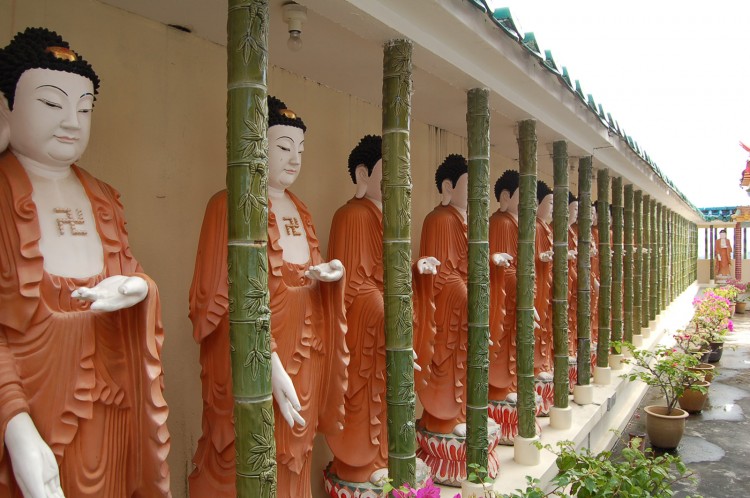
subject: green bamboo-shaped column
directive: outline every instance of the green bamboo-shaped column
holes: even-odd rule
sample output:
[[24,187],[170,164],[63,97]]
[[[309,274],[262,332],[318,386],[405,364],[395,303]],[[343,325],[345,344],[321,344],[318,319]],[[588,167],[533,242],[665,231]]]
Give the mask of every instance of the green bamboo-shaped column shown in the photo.
[[567,258],[568,252],[569,188],[567,143],[563,141],[554,141],[553,146],[553,173],[554,177],[553,210],[553,236],[554,240],[553,265],[553,331],[554,353],[554,406],[561,408],[567,408],[569,399],[569,364],[568,309],[568,265]]
[[662,270],[661,284],[661,297],[662,309],[666,309],[669,304],[669,222],[671,211],[664,205],[661,223],[662,245],[661,266]]
[[610,343],[610,334],[612,271],[612,257],[610,245],[609,200],[610,183],[609,178],[609,170],[600,168],[597,173],[597,209],[599,240],[599,255],[600,281],[598,311],[599,315],[598,330],[597,359],[597,367],[603,368],[608,367]]
[[267,282],[267,115],[268,9],[267,0],[230,0],[228,4],[227,53],[228,58],[227,105],[227,176],[229,315],[230,352],[233,387],[236,466],[236,490],[239,497],[274,497],[276,493],[276,457],[271,379],[271,350],[269,294]]
[[[467,423],[467,465],[476,464],[481,469],[488,469],[488,445],[487,422],[488,413],[489,283],[489,188],[490,160],[489,126],[490,122],[488,101],[489,89],[478,88],[468,91],[467,121],[468,139],[468,240],[469,247],[468,276],[468,322]],[[480,475],[481,480],[486,476]]]
[[655,320],[658,312],[657,307],[658,303],[657,299],[658,283],[658,245],[657,232],[656,209],[656,201],[652,198],[649,204],[649,220],[650,236],[649,240],[650,250],[650,269],[651,273],[649,295],[649,320]]
[[624,187],[624,261],[623,268],[624,294],[623,298],[624,302],[624,341],[632,343],[633,331],[633,278],[634,274],[633,259],[633,185],[629,184]]
[[643,292],[642,283],[642,251],[643,243],[642,220],[642,190],[635,190],[633,193],[633,224],[634,228],[633,273],[633,335],[641,335],[642,317],[641,297]]
[[641,297],[641,328],[649,328],[650,310],[650,271],[651,273],[650,254],[651,248],[650,241],[651,237],[650,228],[650,209],[651,201],[649,195],[643,195],[642,206],[642,243],[641,254],[642,258],[641,273],[642,290]]
[[660,221],[661,204],[654,200],[654,209],[652,221],[653,221],[652,229],[654,250],[652,260],[652,273],[654,277],[652,280],[652,313],[654,318],[661,312],[660,301],[661,270],[660,259],[660,235],[661,230]]
[[517,281],[517,363],[518,397],[517,409],[520,437],[531,438],[536,436],[535,413],[534,355],[534,292],[535,222],[536,218],[537,152],[536,122],[531,119],[519,122],[519,227]]
[[698,240],[699,234],[697,224],[693,223],[692,224],[693,235],[692,239],[693,255],[691,263],[692,268],[691,283],[697,280],[699,247]]
[[592,221],[591,208],[591,196],[593,169],[591,156],[579,158],[578,179],[578,196],[579,200],[578,225],[578,255],[576,263],[577,277],[577,367],[578,371],[577,384],[584,386],[590,385],[591,377],[591,280],[591,243],[592,239],[591,230]]
[[383,80],[382,131],[383,142],[382,157],[383,251],[385,333],[387,380],[386,400],[387,404],[388,460],[389,475],[395,485],[399,486],[407,482],[414,486],[416,465],[415,424],[415,403],[413,365],[413,333],[411,289],[411,197],[410,150],[410,120],[412,85],[412,43],[407,40],[391,40],[384,45]]
[[[622,341],[623,335],[623,189],[621,176],[612,178],[612,243],[613,259],[611,267],[612,269],[612,276],[611,307],[612,313],[611,324],[612,328],[611,333],[611,337],[612,341]],[[618,352],[613,349],[613,354]]]
[[668,268],[669,268],[670,282],[669,290],[670,288],[669,299],[670,303],[674,301],[676,297],[675,289],[675,285],[677,277],[675,269],[676,269],[675,263],[676,255],[675,232],[675,226],[676,214],[674,211],[670,211],[669,226],[669,238],[670,256]]

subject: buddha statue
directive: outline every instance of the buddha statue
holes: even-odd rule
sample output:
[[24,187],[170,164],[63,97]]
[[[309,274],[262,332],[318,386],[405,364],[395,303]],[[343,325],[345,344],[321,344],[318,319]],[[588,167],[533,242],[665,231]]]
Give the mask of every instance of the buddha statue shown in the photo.
[[577,287],[578,283],[577,272],[578,228],[577,220],[578,214],[578,198],[569,191],[568,206],[568,297],[568,335],[569,357],[577,357]]
[[535,341],[534,372],[537,376],[543,372],[551,372],[553,363],[552,312],[551,306],[552,292],[552,276],[553,242],[551,226],[553,206],[553,192],[545,182],[538,180],[537,185],[537,198],[538,204],[536,222],[535,257],[535,308],[539,316],[540,327],[535,330],[536,337]]
[[[302,120],[279,99],[268,96],[268,281],[271,315],[271,355],[277,470],[277,493],[279,497],[311,498],[311,454],[316,433],[332,434],[342,431],[344,394],[346,390],[346,367],[349,356],[345,343],[346,323],[344,308],[344,268],[339,260],[323,261],[311,215],[302,201],[289,191],[300,173],[306,126]],[[235,497],[235,463],[232,386],[228,313],[227,234],[227,192],[222,190],[209,201],[202,227],[190,297],[190,317],[193,323],[195,340],[200,343],[203,391],[203,433],[193,460],[196,467],[189,478],[190,496]]]
[[716,275],[725,276],[731,276],[732,245],[727,238],[727,233],[726,229],[721,229],[719,232],[719,237],[715,243],[716,265]]
[[[509,393],[517,391],[516,363],[516,302],[518,235],[519,172],[507,169],[495,183],[494,190],[495,196],[500,205],[499,209],[491,215],[489,222],[489,249],[495,264],[490,264],[490,337],[493,343],[491,347],[489,379],[489,400],[504,400]],[[497,264],[499,258],[503,259],[505,264]]]
[[171,442],[166,423],[168,410],[162,392],[161,346],[163,341],[158,290],[131,253],[123,209],[117,191],[76,165],[88,145],[94,104],[100,81],[92,67],[56,33],[42,28],[27,28],[0,51],[0,227],[0,413],[4,444],[0,452],[0,497],[99,497],[170,496],[170,475],[166,460]]
[[[383,242],[381,188],[382,170],[382,140],[380,136],[366,134],[351,152],[348,159],[349,176],[356,187],[355,196],[336,211],[332,221],[328,251],[328,258],[340,260],[347,269],[344,295],[348,331],[345,339],[350,352],[348,371],[348,386],[345,397],[345,419],[343,432],[326,436],[334,456],[329,471],[342,481],[353,483],[369,482],[382,485],[387,474],[388,444],[386,402],[386,357],[383,288]],[[417,362],[415,366],[415,385],[417,390],[424,386],[432,353],[432,342],[434,338],[434,301],[432,295],[433,278],[440,262],[433,257],[422,257],[413,267],[413,340]]]
[[430,382],[418,393],[424,409],[420,425],[428,432],[445,434],[452,433],[458,436],[466,436],[466,375],[468,316],[467,288],[468,254],[467,226],[466,222],[468,198],[468,168],[465,158],[457,154],[450,154],[437,169],[435,178],[437,188],[442,197],[441,203],[428,214],[423,223],[419,253],[421,257],[433,256],[441,262],[433,282],[433,293],[435,301],[435,319],[436,325],[434,351],[430,365]]

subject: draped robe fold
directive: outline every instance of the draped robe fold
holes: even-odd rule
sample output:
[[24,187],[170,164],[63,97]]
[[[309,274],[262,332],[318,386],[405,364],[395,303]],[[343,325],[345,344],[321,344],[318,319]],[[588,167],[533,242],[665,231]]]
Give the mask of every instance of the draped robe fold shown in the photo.
[[[344,278],[337,282],[322,283],[308,279],[304,274],[308,267],[323,263],[311,217],[305,205],[295,196],[286,191],[298,210],[306,233],[311,259],[308,265],[291,264],[283,260],[278,225],[269,203],[268,232],[268,285],[270,294],[272,351],[276,352],[293,382],[302,407],[300,414],[307,424],[290,428],[274,403],[275,436],[277,453],[277,495],[281,498],[311,498],[311,456],[314,436],[318,431],[329,434],[339,431],[343,419],[343,401],[347,386],[346,371],[349,355],[345,342],[346,325],[344,309]],[[228,307],[227,234],[227,192],[221,191],[213,196],[207,207],[201,232],[192,286],[190,290],[190,317],[193,323],[194,338],[200,345],[201,376],[203,392],[202,434],[193,461],[196,466],[189,479],[191,497],[236,497],[232,378],[231,373]]]
[[[353,198],[337,210],[333,218],[328,246],[328,259],[339,259],[347,270],[345,301],[348,329],[346,339],[351,358],[348,368],[348,387],[345,398],[345,414],[344,431],[326,437],[334,456],[331,471],[346,482],[367,482],[374,470],[387,467],[388,449],[386,411],[386,359],[383,298],[383,253],[382,212],[367,198]],[[417,392],[426,384],[434,341],[434,301],[432,297],[432,275],[421,275],[413,265],[413,342],[421,372],[415,370],[415,385]]]
[[541,254],[553,249],[552,231],[548,224],[538,218],[536,219],[535,260],[535,306],[540,318],[540,327],[535,329],[534,373],[537,375],[542,372],[551,372],[553,359],[552,320],[551,300],[552,296],[552,261],[545,262],[540,259]]
[[490,264],[490,337],[494,344],[490,350],[489,391],[489,400],[504,400],[509,393],[516,391],[517,382],[516,371],[516,297],[518,237],[518,222],[510,214],[498,210],[489,219],[489,240],[490,254],[501,252],[513,257],[508,267],[500,267]]
[[430,366],[430,382],[418,393],[424,409],[421,423],[427,431],[438,433],[451,433],[457,424],[466,422],[466,374],[468,319],[468,296],[467,292],[468,268],[468,249],[467,226],[460,213],[452,206],[438,205],[423,221],[419,257],[433,256],[441,262],[433,282],[433,294],[435,302],[435,339],[434,352]]
[[[104,268],[100,274],[87,278],[67,278],[46,273],[39,245],[41,235],[37,210],[32,198],[32,187],[26,172],[11,152],[7,151],[0,156],[0,427],[3,440],[8,421],[19,413],[28,412],[41,436],[53,451],[58,463],[63,491],[67,497],[143,497],[170,496],[169,469],[166,460],[170,444],[166,421],[168,410],[163,395],[163,375],[160,358],[163,339],[158,290],[131,254],[122,205],[115,190],[76,166],[72,166],[91,204],[104,255]],[[89,303],[71,297],[72,291],[81,286],[93,287],[104,279],[114,275],[139,275],[148,283],[148,297],[133,307],[113,312],[91,312]],[[0,445],[0,497],[21,497],[4,445]]]

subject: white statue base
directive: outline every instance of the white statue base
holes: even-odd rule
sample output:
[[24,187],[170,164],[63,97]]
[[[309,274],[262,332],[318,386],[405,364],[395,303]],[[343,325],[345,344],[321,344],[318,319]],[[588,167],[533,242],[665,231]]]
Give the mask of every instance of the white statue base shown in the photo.
[[520,465],[531,466],[538,465],[540,460],[540,450],[536,445],[540,440],[539,435],[528,439],[517,435],[514,445],[514,461]]
[[611,383],[612,375],[612,369],[609,367],[600,367],[596,366],[594,370],[593,380],[594,384],[603,385],[608,385]]
[[559,430],[566,430],[572,428],[572,409],[570,406],[563,408],[553,406],[550,411],[550,427]]
[[[429,468],[434,482],[439,484],[456,487],[460,487],[467,477],[466,470],[466,438],[452,434],[440,434],[427,431],[418,422],[416,430],[417,448],[417,457],[423,460]],[[498,442],[501,432],[500,427],[493,419],[488,419],[488,475],[492,480],[497,477],[500,467],[500,459]]]
[[[500,435],[498,439],[498,444],[508,446],[514,445],[514,440],[518,433],[517,393],[512,393],[504,400],[500,401],[490,400],[488,405],[489,415],[500,427]],[[542,401],[540,396],[536,394],[535,399],[536,410],[535,416],[540,416]],[[541,428],[537,421],[537,433],[541,435]]]
[[580,406],[591,404],[593,403],[593,396],[594,390],[593,385],[589,384],[590,385],[576,385],[574,388],[574,402]]
[[623,369],[623,362],[624,354],[610,354],[608,359],[610,370],[619,370]]
[[[323,472],[326,495],[338,498],[387,498],[383,490],[383,484],[376,484],[369,482],[363,482],[353,483],[342,480],[330,471],[330,463]],[[430,469],[422,459],[416,458],[416,479],[417,488],[422,487],[431,476]]]

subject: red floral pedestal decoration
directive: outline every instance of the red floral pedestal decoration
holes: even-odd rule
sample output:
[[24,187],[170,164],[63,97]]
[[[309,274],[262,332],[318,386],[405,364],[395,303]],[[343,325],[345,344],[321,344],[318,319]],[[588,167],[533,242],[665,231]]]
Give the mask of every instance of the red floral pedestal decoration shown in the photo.
[[[511,393],[505,400],[499,401],[490,400],[488,409],[489,415],[500,427],[500,433],[498,439],[498,444],[509,446],[513,446],[515,437],[518,433],[518,415],[516,405],[517,401],[517,397],[516,393]],[[536,394],[536,416],[540,415],[542,405],[542,401],[540,396]],[[541,435],[541,428],[537,421],[537,433]]]
[[549,412],[554,403],[554,397],[553,374],[550,372],[542,372],[535,380],[535,390],[537,395],[541,397],[541,406],[537,411],[537,416],[545,417],[549,416]]
[[[419,423],[416,430],[417,444],[417,457],[422,459],[430,468],[434,483],[450,486],[459,487],[466,478],[466,438],[450,434],[440,434],[427,431]],[[500,466],[498,440],[500,433],[500,428],[491,418],[488,422],[488,465],[487,470],[490,478],[495,479],[498,475]]]
[[[330,472],[330,463],[323,472],[324,476],[324,483],[326,494],[332,498],[386,498],[382,486],[367,482],[353,483],[342,480],[336,475]],[[427,480],[430,476],[430,469],[423,460],[417,458],[416,480],[417,484],[417,488],[424,486]]]
[[568,375],[569,377],[569,393],[573,395],[575,385],[577,384],[578,376],[577,357],[569,357]]

